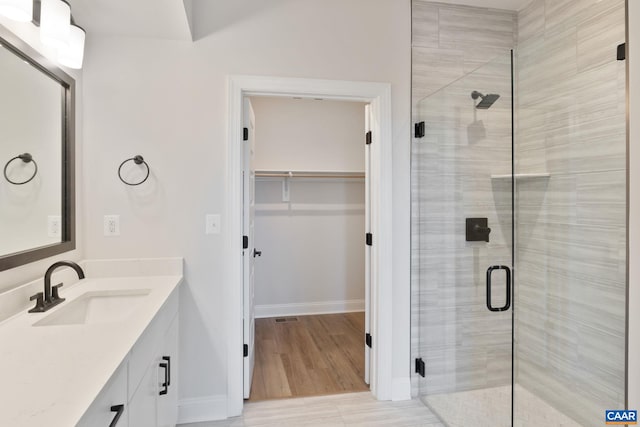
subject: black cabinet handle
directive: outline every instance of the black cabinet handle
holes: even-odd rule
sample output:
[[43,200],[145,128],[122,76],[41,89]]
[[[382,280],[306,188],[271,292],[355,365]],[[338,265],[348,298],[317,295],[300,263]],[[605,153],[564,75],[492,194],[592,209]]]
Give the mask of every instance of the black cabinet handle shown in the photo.
[[256,256],[260,257],[262,255],[262,251],[259,251],[254,248],[254,250],[253,255],[255,259]]
[[164,383],[160,385],[162,386],[160,387],[164,387],[164,389],[159,391],[159,395],[166,395],[168,392],[168,367],[167,363],[161,363],[160,362],[159,367],[164,369],[164,378],[165,376]]
[[162,359],[163,360],[167,362],[167,381],[166,379],[167,386],[170,386],[171,384],[171,360],[170,356],[163,356]]
[[[487,269],[486,278],[486,304],[488,309],[493,312],[497,312],[506,311],[510,308],[511,302],[511,271],[509,267],[505,266],[492,266]],[[500,307],[492,307],[492,301],[491,292],[492,288],[491,279],[493,271],[499,269],[505,270],[506,278],[506,301],[504,306]]]
[[124,411],[125,405],[123,404],[119,404],[121,405],[117,405],[111,406],[110,411],[112,412],[116,412],[116,413],[113,419],[109,425],[109,427],[115,427],[117,424]]

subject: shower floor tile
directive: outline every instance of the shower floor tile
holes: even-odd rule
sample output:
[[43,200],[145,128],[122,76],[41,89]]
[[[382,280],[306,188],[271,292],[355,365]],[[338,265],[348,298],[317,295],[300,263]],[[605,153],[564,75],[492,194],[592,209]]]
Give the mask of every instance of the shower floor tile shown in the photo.
[[[509,386],[427,396],[421,398],[443,421],[448,427],[509,427],[511,424],[510,420],[511,390]],[[582,427],[580,424],[560,412],[535,395],[516,384],[515,395],[514,427]]]

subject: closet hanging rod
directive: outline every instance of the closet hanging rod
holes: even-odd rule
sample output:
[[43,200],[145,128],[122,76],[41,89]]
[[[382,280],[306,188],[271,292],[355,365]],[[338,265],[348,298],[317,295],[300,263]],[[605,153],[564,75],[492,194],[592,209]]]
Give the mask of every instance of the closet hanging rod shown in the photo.
[[365,178],[365,173],[363,172],[330,171],[275,171],[255,170],[255,177],[270,178],[350,178],[361,179]]

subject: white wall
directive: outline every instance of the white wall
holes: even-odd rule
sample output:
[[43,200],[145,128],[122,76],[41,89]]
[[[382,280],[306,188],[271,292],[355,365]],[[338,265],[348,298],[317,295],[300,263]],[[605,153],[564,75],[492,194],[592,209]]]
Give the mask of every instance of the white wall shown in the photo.
[[[225,213],[225,149],[227,104],[226,79],[229,74],[246,74],[386,82],[392,83],[394,196],[393,283],[394,334],[393,376],[401,381],[409,378],[409,251],[410,9],[408,1],[370,0],[303,0],[278,2],[277,6],[265,7],[193,43],[139,38],[89,37],[85,66],[85,151],[83,160],[85,181],[87,257],[113,257],[184,256],[186,282],[181,294],[181,398],[203,398],[205,403],[220,402],[226,394],[226,333],[223,315],[224,235],[204,235],[204,213]],[[117,180],[116,169],[121,160],[138,153],[144,155],[153,170],[149,183],[137,188],[127,188]],[[102,215],[121,214],[121,237],[109,238],[102,237]],[[215,13],[215,2],[204,2],[193,25]]]
[[[52,263],[61,259],[80,260],[83,254],[83,243],[82,208],[82,192],[83,184],[81,176],[81,164],[77,160],[76,168],[76,250],[65,253],[19,267],[0,272],[0,292],[10,289],[43,276],[46,269]],[[38,52],[48,58],[54,57],[53,52],[40,43],[38,28],[30,23],[17,23],[0,16],[0,26],[22,39]],[[82,159],[83,87],[81,70],[71,70],[65,69],[64,71],[76,80],[76,153],[77,159]],[[0,167],[5,167],[3,163]]]
[[253,97],[251,101],[256,115],[256,130],[255,165],[256,169],[284,170],[309,170],[364,171],[364,147],[365,107],[364,103],[323,100],[281,98],[275,97]]
[[[256,202],[255,229],[256,247],[263,255],[255,261],[255,303],[257,317],[326,312],[346,312],[364,309],[364,280],[365,187],[363,179],[290,179],[290,202],[283,202],[282,191],[283,179],[256,179]],[[252,102],[256,118],[255,167],[259,170],[342,171],[364,171],[364,136],[365,104],[361,103],[266,97],[253,97]]]
[[256,183],[255,245],[263,256],[256,258],[255,277],[256,317],[269,317],[281,315],[360,311],[364,310],[365,251],[364,240],[365,227],[364,216],[364,180],[317,179],[291,180],[290,189],[290,202],[282,202],[282,181],[270,179]]
[[629,396],[628,408],[640,410],[640,266],[638,262],[640,255],[640,110],[640,48],[640,3],[634,0],[629,0],[627,5],[628,11],[628,32],[629,54],[627,59],[629,68],[629,116],[630,128],[629,139],[630,143],[629,152],[630,177],[629,200],[630,207],[629,218],[629,238],[630,242],[629,255],[629,329],[628,333],[629,341],[629,352],[628,356],[629,364],[628,374]]

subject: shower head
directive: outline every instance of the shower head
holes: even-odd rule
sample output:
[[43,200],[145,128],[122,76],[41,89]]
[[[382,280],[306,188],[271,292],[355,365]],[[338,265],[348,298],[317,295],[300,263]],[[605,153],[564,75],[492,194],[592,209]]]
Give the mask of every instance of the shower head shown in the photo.
[[477,109],[487,109],[491,107],[500,96],[501,95],[495,94],[490,94],[484,95],[477,91],[472,91],[471,96],[474,100],[480,98],[482,100],[476,106]]

